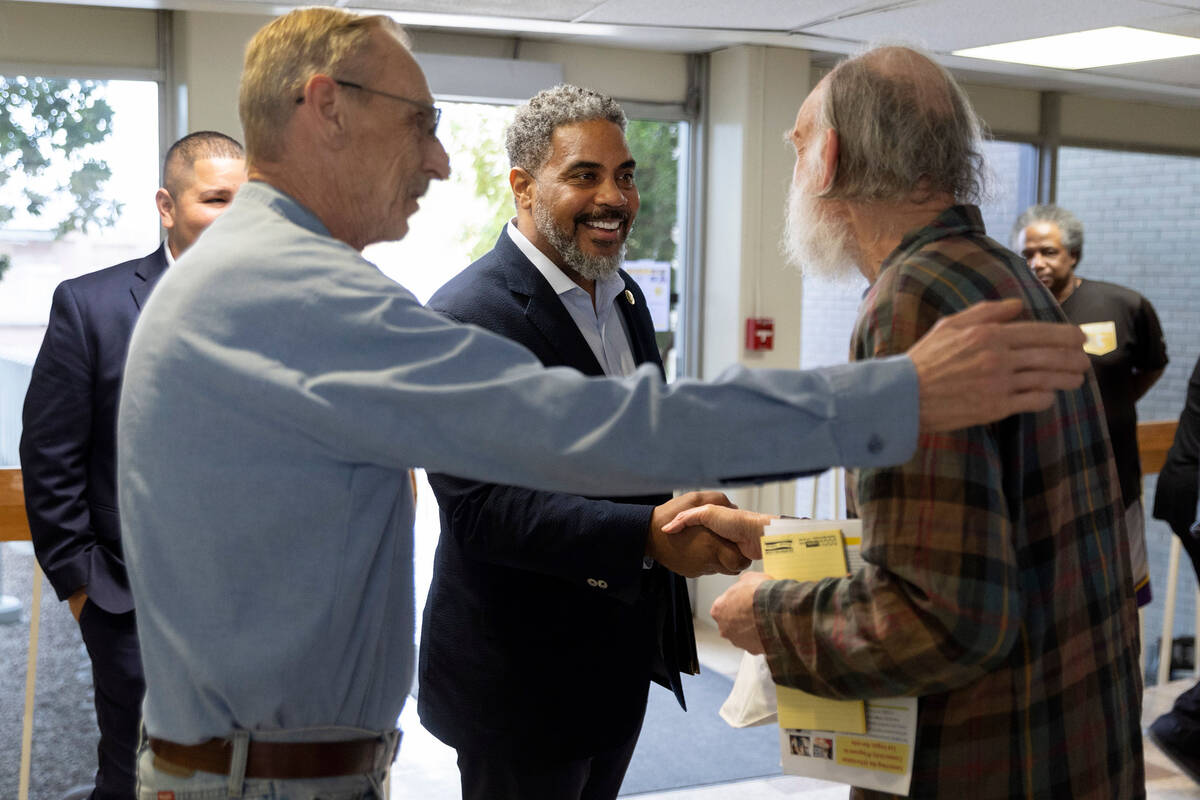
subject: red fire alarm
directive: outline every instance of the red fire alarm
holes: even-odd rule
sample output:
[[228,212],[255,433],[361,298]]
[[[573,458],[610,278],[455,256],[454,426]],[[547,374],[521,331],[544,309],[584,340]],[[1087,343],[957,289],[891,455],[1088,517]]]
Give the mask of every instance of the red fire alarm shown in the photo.
[[752,351],[772,350],[774,337],[774,320],[770,318],[746,318],[745,343],[745,349]]

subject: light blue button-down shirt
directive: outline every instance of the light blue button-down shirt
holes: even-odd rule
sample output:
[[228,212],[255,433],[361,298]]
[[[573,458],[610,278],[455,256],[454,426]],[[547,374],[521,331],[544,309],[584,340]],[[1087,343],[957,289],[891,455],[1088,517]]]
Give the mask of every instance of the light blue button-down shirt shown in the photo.
[[118,478],[122,525],[147,683],[143,719],[150,735],[187,744],[228,734],[233,730],[283,731],[297,739],[311,726],[393,727],[411,683],[414,647],[412,556],[413,497],[406,470],[419,466],[476,480],[595,495],[643,494],[755,476],[793,473],[834,464],[869,465],[903,462],[914,449],[917,430],[917,381],[911,361],[904,357],[806,372],[732,370],[709,385],[685,379],[665,386],[655,368],[645,365],[624,379],[588,379],[570,368],[544,369],[530,353],[507,339],[436,315],[327,230],[310,211],[266,183],[248,182],[223,214],[164,277],[145,307],[131,339],[118,421]]

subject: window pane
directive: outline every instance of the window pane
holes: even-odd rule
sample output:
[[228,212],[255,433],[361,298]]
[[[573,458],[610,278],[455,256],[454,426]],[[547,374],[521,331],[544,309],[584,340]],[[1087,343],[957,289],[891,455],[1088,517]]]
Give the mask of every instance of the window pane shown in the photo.
[[989,236],[1007,247],[1011,247],[1010,238],[1011,229],[1017,218],[1025,209],[1036,202],[1037,149],[1031,144],[1000,141],[985,142],[984,151],[989,178],[986,199],[980,203],[980,209]]
[[625,268],[637,282],[645,295],[653,320],[669,381],[678,375],[680,343],[677,333],[680,329],[682,272],[681,228],[679,211],[684,205],[681,200],[686,189],[680,181],[680,167],[685,161],[683,148],[687,140],[687,123],[640,120],[630,120],[627,135],[631,152],[637,162],[637,181],[640,199],[638,218],[628,241]]
[[421,209],[409,219],[409,231],[401,241],[372,245],[364,251],[364,256],[380,267],[383,272],[413,292],[423,304],[447,281],[492,247],[502,227],[514,214],[512,197],[508,182],[508,161],[504,149],[504,132],[514,112],[514,107],[472,103],[438,103],[444,112],[438,133],[450,157],[451,175],[449,181],[433,181],[421,204]]
[[[1187,382],[1200,352],[1200,285],[1195,276],[1195,258],[1200,249],[1200,158],[1079,148],[1062,148],[1059,153],[1057,202],[1080,217],[1085,229],[1083,253],[1076,270],[1080,277],[1112,282],[1134,289],[1150,301],[1160,318],[1171,360],[1163,375],[1137,405],[1139,420],[1177,420],[1185,402]],[[1167,524],[1147,518],[1146,533],[1153,601],[1145,610],[1145,641],[1151,652],[1148,675],[1154,677],[1167,581],[1166,568],[1172,534]],[[1185,557],[1181,565],[1173,638],[1192,635],[1194,625],[1194,573]],[[1146,506],[1152,506],[1157,476],[1147,476],[1144,485]]]
[[0,177],[0,236],[0,464],[15,464],[21,405],[30,367],[39,348],[48,317],[52,293],[60,281],[147,254],[158,242],[159,228],[154,199],[159,179],[157,83],[141,81],[85,81],[0,75]]
[[1200,158],[1062,147],[1059,157],[1058,204],[1078,215],[1085,228],[1083,255],[1075,270],[1080,277],[1112,282],[1134,289],[1151,301],[1162,323],[1171,361],[1162,377],[1138,405],[1140,419],[1176,419],[1182,407],[1188,379],[1200,350],[1200,286],[1195,277],[1195,258],[1200,249]]

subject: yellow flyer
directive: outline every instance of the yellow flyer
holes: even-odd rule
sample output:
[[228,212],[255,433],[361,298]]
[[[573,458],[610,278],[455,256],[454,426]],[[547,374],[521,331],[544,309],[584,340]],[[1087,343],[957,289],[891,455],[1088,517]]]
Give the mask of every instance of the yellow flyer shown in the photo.
[[[784,772],[906,796],[910,790],[919,698],[908,697],[855,701],[863,710],[863,729],[848,731],[840,718],[823,717],[811,725],[790,715],[791,693],[805,694],[777,686],[779,706],[781,759]],[[764,570],[775,577],[808,580],[855,571],[861,567],[861,522],[857,520],[789,520],[774,520],[768,527],[763,540]],[[783,574],[794,567],[825,571],[814,577]]]
[[[764,572],[774,577],[813,582],[822,578],[843,576],[848,573],[843,534],[839,527],[820,530],[765,534],[762,541]],[[819,697],[796,689],[776,686],[777,708],[781,727],[834,730],[853,733],[866,733],[865,707],[863,701],[841,701]]]

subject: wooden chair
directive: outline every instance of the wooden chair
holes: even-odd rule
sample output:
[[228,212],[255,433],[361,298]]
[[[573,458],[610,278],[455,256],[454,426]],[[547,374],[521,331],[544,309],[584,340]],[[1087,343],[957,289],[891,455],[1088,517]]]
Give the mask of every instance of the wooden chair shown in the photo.
[[[1182,551],[1182,544],[1177,536],[1172,535],[1167,568],[1167,580],[1158,666],[1156,676],[1157,685],[1164,685],[1169,679],[1173,640],[1173,631],[1178,589],[1178,576]],[[1148,475],[1159,473],[1165,463],[1167,453],[1173,441],[1177,426],[1177,421],[1147,421],[1138,424],[1138,442],[1143,474]],[[1196,603],[1196,631],[1200,634],[1200,589],[1198,589]],[[1200,677],[1200,659],[1197,659],[1197,676]],[[1147,655],[1145,645],[1143,640],[1143,653]]]
[[[32,728],[36,679],[36,669],[42,593],[42,574],[35,560],[34,566],[32,599],[30,609],[30,627],[22,737],[18,796],[18,800],[28,800],[31,761]],[[30,534],[24,504],[22,477],[20,469],[0,469],[0,542],[30,540]]]

